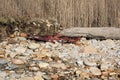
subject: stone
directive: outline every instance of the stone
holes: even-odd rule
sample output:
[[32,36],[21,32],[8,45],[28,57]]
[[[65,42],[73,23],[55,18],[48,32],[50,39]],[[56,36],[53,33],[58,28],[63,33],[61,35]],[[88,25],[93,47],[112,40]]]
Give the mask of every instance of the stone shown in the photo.
[[84,66],[83,61],[84,60],[77,60],[78,67],[79,66]]
[[97,66],[97,63],[94,61],[84,60],[84,64],[88,66],[92,66],[90,67],[94,66]]
[[107,76],[105,77],[109,76],[109,72],[107,71],[103,71],[101,75],[103,76]]
[[16,35],[12,34],[11,33],[10,38],[14,38],[15,36]]
[[9,39],[8,42],[8,44],[16,44],[18,42],[14,39]]
[[4,58],[0,58],[0,65],[3,65],[8,63],[8,60]]
[[0,50],[0,58],[4,58],[5,56],[4,57],[5,51],[4,50]]
[[28,49],[29,48],[33,50],[38,49],[40,46],[40,44],[35,43],[31,43],[28,45]]
[[17,53],[25,53],[26,49],[27,48],[22,47],[18,47],[13,50]]
[[23,77],[21,78],[19,79],[21,80],[36,80],[32,77]]
[[36,72],[38,73],[34,76],[34,80],[44,80],[42,76],[43,74],[40,72]]
[[100,68],[99,70],[97,67],[96,67],[90,67],[90,69],[89,69],[92,74],[96,76],[102,75],[101,74]]
[[20,65],[26,64],[25,63],[25,61],[18,59],[12,59],[13,64]]
[[43,53],[45,54],[41,53],[34,53],[33,56],[36,57],[36,58],[41,60],[41,59],[46,57],[50,57],[52,56],[48,53]]
[[66,64],[61,63],[53,62],[51,63],[50,64],[51,68],[52,67],[65,69],[68,68],[64,65]]
[[103,70],[108,70],[110,66],[110,64],[104,63],[103,62],[100,66],[100,69]]
[[20,36],[22,37],[26,37],[28,35],[25,33],[21,33]]
[[0,50],[0,54],[4,54],[6,52],[4,50]]
[[88,73],[84,72],[83,72],[79,75],[83,77],[81,78],[84,78],[89,79],[90,77],[90,75]]
[[29,67],[29,70],[35,71],[39,71],[39,67],[32,66],[34,67]]
[[8,63],[8,67],[7,65],[6,69],[11,70],[18,68],[20,66],[10,63]]
[[52,74],[51,77],[53,80],[58,80],[59,76],[60,75],[54,74]]
[[24,37],[18,37],[18,40],[23,41],[25,41],[28,40]]
[[90,46],[85,46],[84,49],[83,53],[97,53],[97,49],[95,47],[88,45]]
[[49,64],[45,62],[41,62],[38,64],[40,68],[46,68],[50,65]]

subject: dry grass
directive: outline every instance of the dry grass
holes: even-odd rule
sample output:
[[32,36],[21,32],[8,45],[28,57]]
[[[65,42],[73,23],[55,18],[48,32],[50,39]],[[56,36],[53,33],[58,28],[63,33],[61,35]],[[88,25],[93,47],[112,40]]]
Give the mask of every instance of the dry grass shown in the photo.
[[100,27],[106,26],[111,27],[120,27],[120,0],[0,0],[0,18],[1,16],[8,17],[26,17],[33,18],[37,17],[44,18],[53,18],[57,19],[59,23],[66,27],[78,27],[76,26],[83,27],[92,27],[96,26]]

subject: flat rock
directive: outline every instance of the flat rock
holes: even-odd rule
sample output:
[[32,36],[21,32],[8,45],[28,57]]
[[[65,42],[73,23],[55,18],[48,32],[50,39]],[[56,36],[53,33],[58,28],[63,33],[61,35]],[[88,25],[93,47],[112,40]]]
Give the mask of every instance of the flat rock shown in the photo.
[[40,46],[40,44],[35,43],[31,43],[28,45],[28,49],[29,48],[33,50],[38,49]]
[[88,66],[92,66],[90,67],[94,66],[97,66],[97,63],[94,61],[84,60],[84,64]]
[[100,69],[99,69],[96,67],[90,67],[90,69],[89,69],[92,74],[97,76],[98,74],[98,76],[102,74],[101,73]]
[[52,63],[50,63],[51,68],[52,67],[65,69],[68,68],[64,65],[66,64],[54,62]]
[[23,60],[19,59],[14,59],[12,60],[13,64],[20,65],[26,64],[25,63]]
[[108,70],[110,68],[111,64],[103,63],[100,65],[101,70]]
[[46,68],[50,65],[49,64],[45,62],[41,62],[38,64],[40,68]]
[[43,74],[40,72],[36,72],[38,73],[34,76],[34,80],[44,80],[42,76]]

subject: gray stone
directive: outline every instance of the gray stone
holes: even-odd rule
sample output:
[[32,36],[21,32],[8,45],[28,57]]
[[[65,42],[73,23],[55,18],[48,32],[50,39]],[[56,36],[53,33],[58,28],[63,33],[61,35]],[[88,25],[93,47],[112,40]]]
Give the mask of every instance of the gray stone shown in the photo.
[[7,62],[9,61],[4,58],[0,58],[0,65],[3,65],[9,63]]

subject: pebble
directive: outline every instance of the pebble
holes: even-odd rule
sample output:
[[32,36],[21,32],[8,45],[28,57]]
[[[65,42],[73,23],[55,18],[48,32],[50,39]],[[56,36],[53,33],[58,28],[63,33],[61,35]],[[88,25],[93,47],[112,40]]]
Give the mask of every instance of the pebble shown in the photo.
[[25,61],[18,59],[14,59],[12,60],[13,64],[20,65],[26,64],[25,63]]
[[108,70],[111,65],[106,63],[102,63],[100,67],[102,71],[103,70]]
[[36,80],[32,77],[23,77],[21,78],[19,79],[21,80]]
[[9,63],[7,62],[9,61],[4,58],[0,58],[0,65],[3,65]]
[[89,69],[92,74],[98,76],[96,75],[101,75],[101,73],[100,69],[99,69],[96,67],[90,67],[90,69]]
[[34,43],[29,43],[28,48],[32,49],[33,50],[38,49],[40,46],[40,44]]
[[18,47],[13,50],[14,51],[17,53],[25,53],[26,49],[27,48],[22,47]]
[[77,64],[82,67],[83,65],[84,67],[83,61],[84,60],[77,60]]
[[84,64],[88,66],[92,66],[90,67],[94,66],[97,66],[97,63],[94,61],[84,60]]
[[35,71],[39,71],[39,67],[29,67],[29,70]]
[[61,63],[54,62],[50,63],[50,66],[56,68],[60,68],[64,69],[68,68],[64,65],[66,64]]
[[38,64],[40,68],[46,68],[50,65],[49,64],[45,62],[41,62]]
[[42,76],[43,75],[42,72],[36,72],[38,73],[34,76],[34,80],[44,80]]

